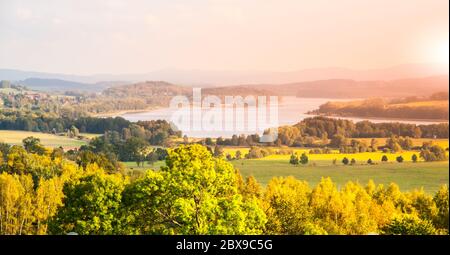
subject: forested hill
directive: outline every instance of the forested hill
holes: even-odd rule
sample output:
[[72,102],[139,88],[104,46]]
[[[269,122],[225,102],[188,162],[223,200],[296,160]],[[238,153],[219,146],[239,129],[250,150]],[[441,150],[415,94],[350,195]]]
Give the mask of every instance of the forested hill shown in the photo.
[[389,100],[380,98],[343,102],[328,102],[320,106],[319,109],[313,111],[310,113],[329,116],[358,117],[389,118],[406,119],[418,119],[441,120],[449,120],[449,97],[448,92],[442,92],[440,93],[436,93],[428,97],[414,97],[391,99]]
[[[204,88],[201,93],[220,96],[227,95],[266,95],[289,96],[306,97],[329,98],[358,98],[387,97],[391,98],[398,97],[418,96],[429,95],[439,92],[444,91],[448,92],[449,75],[443,75],[423,78],[393,80],[380,80],[360,81],[345,79],[318,80],[314,81],[283,84],[254,84],[232,85]],[[134,97],[153,97],[156,95],[164,96],[178,94],[192,95],[192,87],[176,85],[170,83],[158,81],[148,81],[129,85],[118,86],[104,90],[103,94],[109,96]]]
[[170,96],[183,94],[192,93],[191,88],[175,85],[167,82],[161,81],[148,81],[144,82],[108,88],[101,93],[106,96],[113,97],[134,97],[157,98],[166,96]]

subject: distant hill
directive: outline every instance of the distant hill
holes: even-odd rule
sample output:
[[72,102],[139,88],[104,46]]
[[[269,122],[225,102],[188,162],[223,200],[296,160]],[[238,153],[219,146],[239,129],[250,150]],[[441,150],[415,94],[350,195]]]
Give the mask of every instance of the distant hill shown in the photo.
[[0,80],[10,80],[14,81],[23,80],[30,78],[53,79],[57,79],[85,83],[95,83],[103,81],[125,81],[129,83],[134,83],[152,80],[161,80],[177,84],[201,86],[203,87],[212,86],[226,86],[236,84],[280,84],[333,79],[362,81],[367,80],[391,80],[417,78],[440,75],[448,75],[448,65],[428,63],[422,64],[407,64],[384,68],[380,68],[360,70],[355,69],[335,67],[321,68],[315,68],[283,72],[263,71],[238,71],[216,70],[190,70],[168,69],[136,74],[124,74],[118,75],[108,74],[82,75],[72,75],[52,73],[35,72],[7,69],[0,69]]
[[[399,97],[421,95],[428,95],[441,91],[448,91],[448,85],[449,81],[448,70],[445,71],[433,65],[404,65],[390,68],[361,71],[339,68],[330,68],[312,69],[293,72],[258,72],[254,73],[248,72],[191,71],[172,72],[167,70],[145,74],[125,75],[103,75],[81,76],[27,72],[14,70],[0,69],[0,80],[10,80],[17,81],[33,89],[48,91],[80,91],[99,92],[111,87],[121,87],[111,92],[118,93],[123,89],[122,93],[133,93],[126,91],[130,88],[140,91],[155,93],[162,88],[167,88],[171,91],[175,91],[192,94],[186,90],[187,86],[203,87],[206,94],[229,95],[270,95],[329,98],[359,98],[382,97]],[[248,83],[244,82],[229,83],[232,85],[216,86],[221,83],[225,84],[231,80],[240,81],[252,81]],[[160,80],[165,82],[141,82],[144,80]],[[146,77],[163,77],[166,79],[146,79]],[[136,97],[144,97],[146,93],[137,93]],[[296,82],[278,82],[285,80],[293,80]],[[428,75],[442,72],[446,74],[434,75]],[[186,82],[173,82],[173,80],[181,80]],[[414,77],[398,79],[394,77]],[[128,88],[126,84],[133,84]],[[183,84],[183,86],[173,84]],[[30,75],[34,76],[25,78]]]
[[[252,95],[271,95],[324,98],[357,98],[390,97],[388,98],[415,96],[427,96],[439,92],[448,92],[449,75],[438,76],[415,79],[406,79],[387,81],[360,81],[339,79],[292,83],[279,85],[275,84],[241,85],[217,87],[207,87],[202,90],[202,95],[215,95],[219,96],[230,95],[239,95],[243,96]],[[156,81],[148,82],[112,87],[102,93],[107,96],[124,97],[150,97],[182,94],[189,96],[193,93],[190,87],[176,85],[166,82]]]
[[54,91],[58,91],[62,92],[66,91],[89,92],[99,92],[108,87],[107,85],[83,83],[70,81],[57,79],[47,79],[33,78],[29,78],[24,80],[17,82],[18,84],[23,85],[29,88],[34,90],[47,91],[51,92]]
[[282,84],[272,84],[244,85],[228,86],[205,89],[205,93],[224,95],[268,95],[291,96],[303,97],[326,98],[359,98],[382,97],[400,97],[429,95],[443,91],[448,91],[449,79],[448,75],[436,76],[423,78],[392,80],[358,81],[345,79],[338,79],[322,80]]
[[31,71],[26,71],[10,69],[0,69],[0,80],[18,81],[25,80],[30,78],[49,79],[54,79],[71,81],[85,83],[92,83],[96,81],[80,75],[71,75],[52,73],[37,72]]
[[334,98],[359,98],[382,97],[395,97],[418,96],[429,95],[443,91],[448,91],[449,79],[448,75],[437,76],[422,78],[390,80],[361,81],[337,79],[295,83],[276,86],[270,85],[259,86],[257,88],[272,89],[282,95],[295,95],[298,97],[311,97]]

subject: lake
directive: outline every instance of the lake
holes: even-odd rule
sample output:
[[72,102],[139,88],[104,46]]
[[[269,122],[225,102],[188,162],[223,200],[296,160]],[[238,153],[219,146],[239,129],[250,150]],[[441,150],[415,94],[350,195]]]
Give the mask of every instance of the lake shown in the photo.
[[[282,97],[284,98],[279,99],[278,110],[278,126],[287,125],[292,125],[308,117],[312,117],[313,115],[306,114],[306,112],[316,109],[321,105],[329,101],[348,101],[345,99],[313,98]],[[135,122],[142,120],[156,120],[160,119],[170,121],[175,110],[168,108],[162,108],[160,109],[152,110],[147,112],[129,113],[119,115],[122,117],[130,121]],[[204,138],[207,137],[230,137],[234,134],[255,134],[254,130],[247,131],[247,130],[238,132],[232,131],[217,130],[211,131],[193,131],[192,128],[180,128],[183,133],[190,137]],[[387,122],[395,122],[417,124],[427,124],[440,123],[438,122],[427,121],[409,120],[383,119],[373,119],[350,117],[340,117],[338,118],[351,120],[355,122],[366,120],[376,123]],[[256,133],[262,134],[262,130]],[[247,123],[243,124],[247,127]],[[247,118],[245,120],[246,123]]]

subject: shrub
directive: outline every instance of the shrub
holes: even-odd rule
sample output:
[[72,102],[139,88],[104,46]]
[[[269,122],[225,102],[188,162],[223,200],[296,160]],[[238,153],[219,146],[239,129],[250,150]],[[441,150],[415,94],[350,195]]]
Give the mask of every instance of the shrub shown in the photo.
[[349,161],[349,159],[345,157],[344,157],[342,161],[342,162],[344,165],[348,165]]
[[307,155],[304,153],[303,153],[300,158],[300,163],[304,165],[308,163],[309,160]]
[[445,151],[444,149],[437,145],[434,145],[430,147],[422,150],[420,154],[420,158],[421,157],[426,161],[428,162],[433,161],[442,161],[447,159],[446,154],[445,156]]
[[289,163],[293,165],[298,165],[299,163],[299,159],[298,155],[293,153],[293,155],[292,153],[290,159]]

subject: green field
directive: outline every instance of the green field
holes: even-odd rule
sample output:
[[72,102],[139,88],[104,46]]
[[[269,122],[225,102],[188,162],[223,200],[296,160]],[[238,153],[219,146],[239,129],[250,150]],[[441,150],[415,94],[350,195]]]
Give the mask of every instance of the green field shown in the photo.
[[304,166],[303,165],[295,166],[290,164],[285,160],[269,160],[253,159],[251,160],[236,160],[230,162],[245,176],[253,175],[261,184],[266,185],[273,176],[293,176],[298,179],[307,181],[311,185],[316,185],[322,177],[330,177],[340,187],[349,181],[354,181],[364,185],[371,179],[377,184],[381,184],[388,185],[393,182],[398,184],[403,192],[423,187],[426,192],[435,192],[443,184],[449,184],[449,162],[422,162],[414,163],[410,162],[398,163],[382,163],[375,165],[357,164],[352,166],[339,164],[335,165],[330,164],[326,165],[319,162],[313,166],[312,164]]
[[46,147],[52,148],[61,146],[65,149],[70,149],[77,148],[88,143],[86,141],[69,138],[64,136],[60,136],[51,134],[35,132],[22,131],[0,130],[0,142],[2,142],[14,145],[21,145],[24,138],[31,136],[35,137],[40,139],[42,144]]
[[[396,162],[378,163],[371,165],[360,163],[345,166],[339,162],[335,165],[331,164],[331,161],[325,160],[312,161],[307,165],[299,165],[295,166],[288,163],[288,159],[271,159],[265,158],[261,159],[249,159],[235,160],[229,161],[241,172],[244,177],[252,175],[264,186],[274,177],[281,176],[293,176],[298,179],[307,181],[312,186],[316,185],[323,177],[330,177],[340,188],[349,181],[359,182],[361,184],[367,184],[368,180],[373,180],[377,184],[388,185],[393,182],[399,185],[401,191],[409,191],[423,187],[426,192],[433,193],[438,190],[441,185],[449,183],[449,162],[408,162],[398,163]],[[151,165],[146,163],[138,168],[135,162],[123,162],[129,170],[135,170],[144,171],[150,169],[158,169],[164,165],[164,161],[159,161]]]

